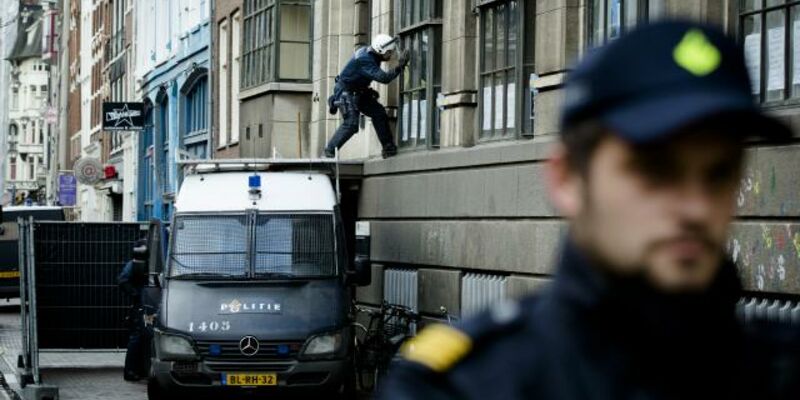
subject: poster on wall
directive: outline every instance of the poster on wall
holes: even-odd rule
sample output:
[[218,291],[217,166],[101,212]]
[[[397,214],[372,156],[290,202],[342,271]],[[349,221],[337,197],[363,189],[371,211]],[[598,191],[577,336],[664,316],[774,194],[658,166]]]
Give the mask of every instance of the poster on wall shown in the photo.
[[760,93],[760,72],[761,40],[761,35],[758,33],[747,34],[744,41],[745,60],[752,85],[752,91],[754,95]]
[[61,172],[59,176],[58,184],[59,188],[59,201],[61,206],[70,207],[76,205],[77,189],[77,180],[74,174],[67,172]]

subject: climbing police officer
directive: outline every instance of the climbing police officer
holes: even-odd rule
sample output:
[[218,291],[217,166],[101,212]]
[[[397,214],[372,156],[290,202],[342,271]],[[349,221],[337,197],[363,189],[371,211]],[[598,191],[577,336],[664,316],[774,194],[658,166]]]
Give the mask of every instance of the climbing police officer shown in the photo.
[[398,152],[389,127],[388,118],[385,108],[377,101],[379,94],[368,86],[374,81],[387,84],[398,76],[409,60],[407,51],[403,51],[398,54],[398,65],[389,71],[384,71],[381,67],[381,63],[390,60],[395,51],[397,39],[384,34],[379,34],[373,40],[370,46],[359,48],[337,77],[333,93],[328,99],[329,111],[333,114],[340,110],[344,120],[325,148],[324,152],[326,157],[334,157],[336,150],[340,148],[358,131],[360,113],[370,117],[383,150],[382,154],[384,158],[393,156]]
[[735,305],[743,294],[736,267],[724,254],[744,162],[746,137],[756,135],[769,140],[782,140],[791,134],[784,125],[761,112],[754,103],[742,48],[714,27],[686,22],[666,21],[640,27],[584,58],[567,79],[560,141],[554,145],[543,175],[553,205],[567,219],[567,232],[562,244],[555,277],[545,290],[519,301],[502,303],[460,326],[436,325],[424,329],[400,350],[404,358],[389,374],[381,393],[381,399],[600,399],[604,400],[717,399],[800,399],[800,347],[797,332],[777,323],[742,325],[735,316]]

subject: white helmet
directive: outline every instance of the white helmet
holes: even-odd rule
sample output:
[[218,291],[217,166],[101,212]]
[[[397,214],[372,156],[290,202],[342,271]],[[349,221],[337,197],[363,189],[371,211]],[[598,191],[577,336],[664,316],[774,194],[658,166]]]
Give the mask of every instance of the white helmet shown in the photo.
[[377,53],[384,56],[387,52],[394,51],[396,47],[396,39],[388,35],[384,34],[377,34],[373,39],[371,44],[371,48]]

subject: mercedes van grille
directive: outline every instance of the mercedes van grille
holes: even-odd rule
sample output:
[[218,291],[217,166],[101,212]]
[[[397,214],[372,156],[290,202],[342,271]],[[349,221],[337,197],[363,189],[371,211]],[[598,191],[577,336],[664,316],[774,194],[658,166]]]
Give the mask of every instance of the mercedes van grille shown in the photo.
[[[302,347],[303,343],[299,341],[287,342],[271,342],[261,341],[258,352],[252,356],[246,356],[241,353],[239,340],[232,340],[230,341],[197,341],[197,347],[200,353],[206,360],[213,361],[255,361],[296,359],[299,352]],[[220,353],[212,355],[209,348],[213,345],[220,345]]]
[[207,361],[206,366],[211,370],[217,372],[233,372],[237,371],[258,372],[283,372],[287,371],[292,367],[293,363],[279,362],[217,362]]

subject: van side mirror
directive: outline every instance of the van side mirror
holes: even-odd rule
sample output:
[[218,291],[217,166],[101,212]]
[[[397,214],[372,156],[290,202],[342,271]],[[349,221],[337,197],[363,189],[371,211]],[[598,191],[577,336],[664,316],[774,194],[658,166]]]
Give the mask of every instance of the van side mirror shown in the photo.
[[371,284],[371,261],[370,259],[357,256],[353,263],[353,269],[348,272],[348,283],[357,286],[367,286]]
[[348,282],[358,286],[366,286],[371,284],[371,264],[370,253],[371,249],[370,236],[370,223],[367,221],[356,221],[355,256],[351,271],[348,271]]

